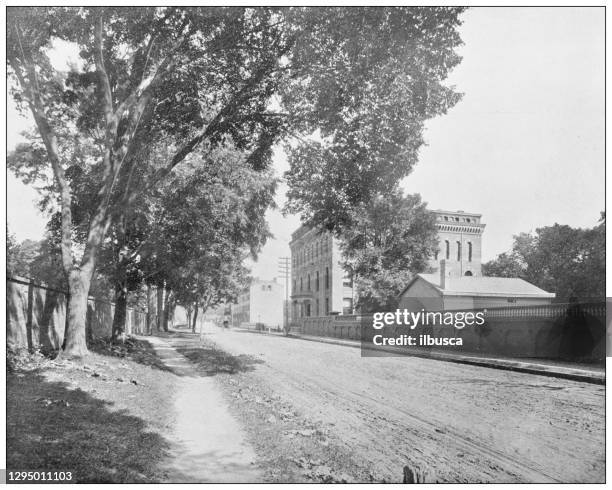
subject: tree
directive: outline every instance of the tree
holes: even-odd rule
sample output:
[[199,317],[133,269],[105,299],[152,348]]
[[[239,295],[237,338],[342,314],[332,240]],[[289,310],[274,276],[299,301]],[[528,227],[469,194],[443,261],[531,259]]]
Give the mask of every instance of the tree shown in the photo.
[[[291,40],[275,25],[274,12],[269,9],[135,8],[10,8],[7,13],[7,62],[16,81],[14,95],[20,107],[31,112],[52,170],[61,208],[62,262],[70,292],[69,314],[65,350],[66,355],[81,356],[86,352],[85,335],[86,300],[98,253],[109,228],[139,196],[138,190],[150,188],[165,177],[199,145],[214,146],[229,135],[246,151],[250,151],[253,165],[265,166],[279,125],[273,114],[267,115],[266,105],[274,91],[278,62],[291,46]],[[85,139],[99,151],[90,153],[87,164],[79,169],[94,185],[88,215],[83,222],[87,231],[82,252],[74,249],[73,242],[73,206],[74,190],[68,174],[71,167],[67,156]],[[55,38],[79,45],[83,66],[66,75],[57,71],[49,61],[46,51]],[[172,150],[153,172],[141,172],[153,142],[164,136],[163,144]],[[133,178],[140,175],[149,177],[143,181]]]
[[592,229],[573,228],[569,226],[556,224],[536,229],[535,234],[522,233],[514,237],[513,252],[502,254],[492,261],[482,266],[484,275],[499,275],[503,277],[520,277],[547,291],[555,292],[558,300],[583,299],[605,298],[605,216],[602,212],[600,223]]
[[360,307],[366,311],[395,308],[397,302],[397,297],[403,288],[415,274],[426,270],[430,258],[438,247],[437,232],[434,216],[428,212],[419,195],[403,195],[401,191],[397,190],[391,194],[378,196],[370,203],[356,210],[350,218],[351,226],[344,229],[340,236],[344,267],[352,276]]
[[9,232],[7,227],[7,276],[21,276],[28,279],[31,275],[31,265],[33,261],[39,253],[41,244],[39,242],[31,240],[25,240],[21,243],[17,242],[15,236]]
[[520,277],[526,272],[521,261],[514,253],[502,253],[496,258],[486,263],[482,264],[482,272],[484,276],[513,278],[514,277]]
[[[324,142],[298,144],[291,152],[291,207],[330,226],[346,217],[349,206],[356,206],[408,173],[416,159],[424,120],[444,112],[458,101],[458,94],[439,83],[460,60],[453,49],[461,43],[456,29],[461,8],[200,8],[196,7],[90,8],[31,7],[7,9],[7,61],[13,84],[12,92],[19,108],[32,114],[40,141],[32,142],[26,154],[45,157],[20,160],[36,176],[50,168],[54,178],[49,188],[61,210],[61,259],[70,294],[65,355],[80,356],[86,352],[85,333],[86,300],[100,250],[112,226],[120,223],[127,211],[197,151],[212,151],[230,138],[255,170],[268,166],[272,147],[285,134],[309,135],[319,128]],[[78,46],[80,62],[67,73],[59,72],[48,60],[49,47],[58,39]],[[322,207],[311,204],[321,197]]]
[[417,161],[419,150],[423,144],[423,128],[426,120],[445,113],[459,101],[460,95],[442,83],[449,73],[461,60],[454,50],[462,43],[457,30],[461,8],[406,7],[402,8],[358,8],[334,10],[334,16],[321,11],[315,22],[315,27],[297,41],[309,47],[299,51],[300,63],[309,66],[309,79],[299,77],[291,83],[283,101],[304,134],[314,134],[319,137],[297,139],[287,146],[290,168],[286,175],[289,188],[286,211],[301,214],[305,222],[332,230],[350,226],[354,211],[380,195],[391,194],[399,181],[410,173]]
[[226,144],[213,152],[203,161],[194,161],[181,168],[161,191],[161,195],[153,207],[151,232],[141,247],[141,267],[147,276],[156,278],[178,303],[193,308],[193,326],[199,313],[222,302],[233,299],[245,283],[248,271],[241,264],[248,254],[254,258],[270,235],[264,214],[273,204],[276,181],[271,172],[251,169],[247,156],[232,145]]

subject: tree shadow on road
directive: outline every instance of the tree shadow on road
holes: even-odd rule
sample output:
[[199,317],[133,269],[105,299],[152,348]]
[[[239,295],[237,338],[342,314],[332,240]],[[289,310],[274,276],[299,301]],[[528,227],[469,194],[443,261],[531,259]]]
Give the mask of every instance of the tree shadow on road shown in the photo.
[[148,430],[144,420],[128,414],[126,410],[112,410],[113,403],[95,398],[80,389],[69,389],[66,383],[49,381],[38,371],[16,374],[7,376],[7,468],[25,470],[72,471],[77,482],[116,483],[130,482],[143,483],[161,481],[165,476],[158,466],[167,453],[171,443],[159,434]]
[[184,332],[171,330],[170,332],[159,333],[158,335],[163,338],[169,340],[176,352],[184,356],[193,364],[196,371],[200,376],[213,376],[219,374],[236,374],[242,372],[254,371],[258,365],[266,362],[251,355],[231,355],[214,345],[196,343],[200,336],[191,332]]
[[205,376],[213,376],[219,374],[234,374],[242,372],[253,371],[258,364],[264,364],[264,361],[248,355],[243,355],[233,356],[223,351],[210,346],[192,347],[175,347],[176,351],[190,360],[199,374]]

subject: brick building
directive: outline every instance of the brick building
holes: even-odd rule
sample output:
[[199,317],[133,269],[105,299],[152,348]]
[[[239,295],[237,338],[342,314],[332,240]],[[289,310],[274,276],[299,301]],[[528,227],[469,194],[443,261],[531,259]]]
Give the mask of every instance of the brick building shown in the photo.
[[429,264],[435,273],[440,270],[440,260],[446,260],[446,271],[448,276],[482,276],[481,266],[482,234],[486,225],[481,223],[481,215],[459,211],[434,210],[439,240],[439,250],[430,260]]
[[[337,241],[330,233],[306,226],[302,226],[294,232],[290,243],[291,253],[291,319],[296,320],[303,317],[322,316],[333,314],[353,314],[356,300],[351,279],[340,265],[342,257]],[[481,265],[482,234],[486,225],[481,223],[481,215],[462,211],[454,211],[434,210],[439,240],[439,251],[428,261],[433,273],[437,273],[440,268],[440,261],[445,260],[447,276],[482,276]]]
[[330,233],[306,226],[302,226],[292,234],[292,239],[290,243],[291,253],[291,319],[296,320],[303,317],[322,316],[333,314],[353,314],[354,301],[352,281],[340,264],[341,258],[340,250],[337,242]]

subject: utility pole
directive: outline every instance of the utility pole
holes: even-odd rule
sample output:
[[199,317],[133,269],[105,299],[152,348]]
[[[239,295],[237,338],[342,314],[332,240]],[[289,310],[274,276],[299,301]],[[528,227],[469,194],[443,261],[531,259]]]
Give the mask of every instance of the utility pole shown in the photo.
[[285,281],[285,291],[286,295],[285,304],[283,305],[284,323],[284,329],[287,330],[289,323],[289,286],[290,264],[290,257],[279,257],[279,272],[284,275]]

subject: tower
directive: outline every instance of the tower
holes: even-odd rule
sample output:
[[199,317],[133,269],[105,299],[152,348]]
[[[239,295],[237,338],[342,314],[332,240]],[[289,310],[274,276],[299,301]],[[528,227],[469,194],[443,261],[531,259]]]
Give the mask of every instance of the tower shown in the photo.
[[481,223],[481,215],[459,211],[454,212],[441,210],[435,210],[436,224],[438,231],[439,249],[430,260],[429,265],[433,268],[434,272],[438,272],[440,267],[440,260],[446,260],[446,275],[455,276],[481,276],[481,247],[482,234],[486,225]]

